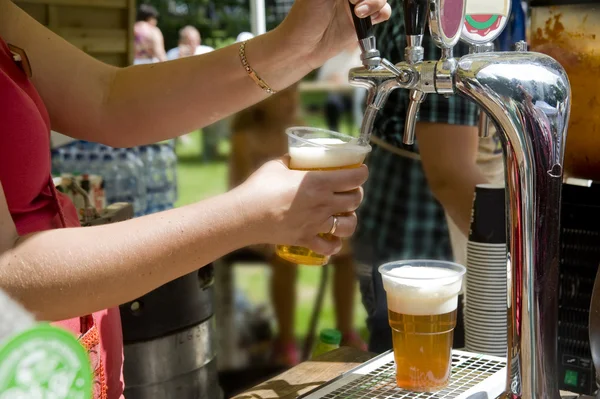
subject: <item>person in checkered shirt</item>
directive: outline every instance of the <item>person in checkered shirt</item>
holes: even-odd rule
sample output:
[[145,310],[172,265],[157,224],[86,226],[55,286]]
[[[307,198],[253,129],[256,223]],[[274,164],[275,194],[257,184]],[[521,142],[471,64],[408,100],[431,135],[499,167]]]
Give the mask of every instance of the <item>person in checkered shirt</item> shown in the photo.
[[[397,89],[392,94],[379,114],[374,127],[372,145],[373,149],[366,162],[371,173],[365,187],[365,199],[358,213],[359,225],[353,241],[353,247],[358,264],[358,274],[363,302],[368,314],[367,322],[370,332],[369,350],[379,353],[392,348],[391,332],[388,322],[386,299],[378,267],[387,261],[409,259],[423,259],[454,260],[446,220],[446,211],[464,235],[468,230],[470,213],[475,185],[487,182],[476,163],[479,141],[476,127],[479,115],[477,107],[467,99],[455,95],[448,99],[438,95],[428,95],[420,110],[420,118],[416,128],[417,142],[414,146],[404,146],[402,142],[406,112],[408,107],[408,90]],[[391,20],[377,28],[378,47],[382,56],[395,62],[402,60],[406,43],[402,7],[394,7]],[[440,52],[427,32],[423,44],[426,60],[440,59]],[[459,305],[459,318],[455,332],[455,347],[462,347],[464,343],[461,308]],[[468,47],[461,42],[454,50],[456,57],[468,53]],[[445,210],[438,200],[444,204]]]

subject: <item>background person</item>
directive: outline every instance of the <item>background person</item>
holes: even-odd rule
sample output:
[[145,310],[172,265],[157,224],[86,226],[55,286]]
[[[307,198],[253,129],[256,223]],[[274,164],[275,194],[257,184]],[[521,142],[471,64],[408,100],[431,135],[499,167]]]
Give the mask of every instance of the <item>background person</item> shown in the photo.
[[171,60],[187,56],[198,55],[214,51],[212,47],[201,44],[201,36],[198,30],[194,27],[189,25],[180,29],[178,46],[172,49],[167,52],[167,59]]
[[164,47],[164,39],[161,30],[157,27],[159,14],[157,10],[152,6],[147,4],[140,4],[138,11],[136,21],[134,25],[134,43],[135,49],[134,60],[134,64],[142,64],[158,62],[167,60]]
[[[234,188],[243,182],[263,164],[268,161],[280,157],[288,151],[288,139],[285,131],[288,127],[304,125],[300,117],[300,95],[297,84],[255,105],[235,115],[232,122],[232,145],[229,165],[230,181],[230,188]],[[263,255],[273,267],[270,284],[271,302],[273,306],[278,327],[278,335],[273,347],[274,360],[278,365],[293,366],[301,360],[294,333],[296,302],[296,289],[298,266],[277,256],[273,245],[262,245],[251,248]],[[330,259],[334,269],[333,295],[336,317],[336,327],[342,334],[342,345],[355,347],[363,350],[367,347],[354,330],[354,300],[356,283],[352,253],[349,249],[349,243],[345,241],[343,250]]]

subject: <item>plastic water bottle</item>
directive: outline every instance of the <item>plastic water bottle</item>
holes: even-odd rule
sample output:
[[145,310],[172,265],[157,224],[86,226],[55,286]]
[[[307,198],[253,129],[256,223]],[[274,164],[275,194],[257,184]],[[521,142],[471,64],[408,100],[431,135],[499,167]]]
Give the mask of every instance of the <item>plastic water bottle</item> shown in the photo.
[[61,170],[61,174],[68,173],[73,173],[74,168],[73,155],[72,151],[69,150],[71,149],[65,149],[62,154]]
[[117,176],[118,168],[115,162],[115,158],[112,152],[107,152],[102,156],[101,169],[101,176],[103,177],[106,202],[109,205],[117,202],[118,193],[117,188]]
[[97,175],[101,175],[101,161],[100,154],[99,152],[95,150],[95,151],[89,153],[89,157],[88,170],[89,174]]
[[328,352],[339,348],[340,346],[342,336],[341,332],[335,329],[323,329],[320,333],[318,342],[312,354],[312,358],[314,358]]
[[164,166],[159,157],[160,150],[156,144],[145,146],[140,148],[140,152],[144,165],[144,170],[146,177],[146,191],[148,194],[148,205],[146,213],[149,214],[159,212],[164,209],[163,182]]
[[118,187],[121,192],[122,200],[133,204],[135,216],[140,216],[145,213],[147,204],[145,200],[146,196],[144,177],[137,163],[135,154],[130,151],[124,149],[119,151],[119,174],[120,178]]
[[126,202],[132,204],[135,213],[139,213],[139,203],[136,199],[137,195],[137,186],[136,175],[130,166],[127,157],[127,153],[124,151],[119,151],[117,156],[118,164],[116,172],[116,189],[117,193],[116,198],[116,202]]
[[142,165],[142,169],[145,183],[146,183],[146,214],[152,213],[154,205],[154,196],[152,190],[152,172],[150,169],[152,166],[151,158],[151,154],[149,154],[149,146],[141,146],[137,148]]
[[161,178],[162,190],[161,197],[163,209],[167,209],[168,207],[172,207],[172,203],[174,203],[173,197],[174,197],[173,189],[174,177],[173,172],[171,168],[170,161],[170,157],[168,153],[168,149],[166,145],[161,144],[157,146],[158,155],[159,159],[158,163],[162,166],[163,173],[161,173]]
[[135,216],[141,216],[145,214],[147,207],[147,196],[146,179],[144,169],[144,165],[139,155],[139,151],[136,149],[127,149],[128,167],[131,168],[136,177],[137,184],[136,185],[137,190],[136,193],[136,198],[139,204],[139,211]]
[[78,175],[88,173],[89,166],[88,161],[88,151],[80,147],[76,149],[74,163],[74,170],[72,171],[74,175]]
[[151,166],[153,186],[154,193],[155,195],[154,202],[157,212],[167,208],[169,203],[168,198],[168,191],[167,164],[163,156],[160,144],[151,145]]
[[167,200],[168,206],[173,207],[177,199],[178,194],[177,189],[177,157],[175,153],[174,149],[170,144],[166,144],[161,146],[162,151],[161,152],[163,160],[166,166],[167,188]]

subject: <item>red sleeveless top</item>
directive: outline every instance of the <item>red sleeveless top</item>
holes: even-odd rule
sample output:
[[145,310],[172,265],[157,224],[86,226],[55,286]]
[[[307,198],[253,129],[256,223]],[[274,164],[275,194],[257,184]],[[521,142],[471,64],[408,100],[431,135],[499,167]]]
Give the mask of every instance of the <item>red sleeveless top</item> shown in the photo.
[[[55,190],[51,180],[50,137],[50,119],[47,111],[35,88],[21,68],[16,63],[11,52],[5,42],[0,37],[0,178],[12,218],[20,235],[57,228],[80,226],[76,210],[69,198]],[[115,308],[95,313],[92,318],[99,335],[99,351],[107,387],[107,399],[122,399],[123,386],[122,371],[123,354],[121,326],[119,310]],[[79,337],[88,327],[81,324],[85,319],[78,318],[55,323],[69,330]],[[83,344],[87,339],[84,335]]]

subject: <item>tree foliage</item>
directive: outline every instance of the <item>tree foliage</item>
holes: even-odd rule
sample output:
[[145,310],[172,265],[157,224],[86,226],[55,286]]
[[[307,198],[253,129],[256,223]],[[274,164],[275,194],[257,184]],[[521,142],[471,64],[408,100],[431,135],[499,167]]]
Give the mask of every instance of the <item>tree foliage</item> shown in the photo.
[[[144,3],[153,5],[160,12],[159,25],[165,38],[165,48],[170,49],[177,45],[179,29],[186,25],[193,25],[200,31],[203,43],[218,48],[229,44],[234,41],[240,32],[251,30],[250,23],[250,5],[249,0],[138,0],[138,4]],[[283,19],[285,12],[294,0],[265,0],[267,19],[267,29],[272,29]]]

